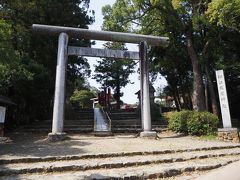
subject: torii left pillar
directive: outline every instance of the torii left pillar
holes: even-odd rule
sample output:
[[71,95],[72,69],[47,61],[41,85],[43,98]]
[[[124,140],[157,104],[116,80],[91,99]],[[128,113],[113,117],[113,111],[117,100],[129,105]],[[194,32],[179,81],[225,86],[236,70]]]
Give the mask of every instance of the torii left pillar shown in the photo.
[[149,89],[149,63],[147,53],[147,46],[148,48],[147,42],[141,42],[139,46],[140,64],[140,81],[141,87],[140,91],[141,103],[141,114],[142,130],[144,130],[140,133],[140,137],[149,138],[155,138],[157,137],[157,133],[154,131],[152,131],[151,120],[150,100]]
[[53,113],[52,128],[52,132],[48,134],[48,139],[51,141],[60,141],[65,139],[66,135],[67,134],[63,132],[64,122],[64,114],[65,94],[65,87],[66,71],[67,61],[68,53],[67,55],[68,41],[68,36],[66,33],[62,33],[59,35],[58,50],[57,63],[56,72],[55,89],[54,106]]

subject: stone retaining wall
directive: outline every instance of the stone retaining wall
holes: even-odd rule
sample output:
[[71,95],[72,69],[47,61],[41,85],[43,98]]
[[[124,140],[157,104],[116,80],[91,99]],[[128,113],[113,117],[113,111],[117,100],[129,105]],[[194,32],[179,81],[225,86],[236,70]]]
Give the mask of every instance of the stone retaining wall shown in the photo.
[[239,133],[238,129],[236,128],[225,128],[221,129],[218,129],[218,139],[222,141],[231,142],[238,143],[240,142]]
[[0,137],[3,137],[4,135],[4,124],[2,123],[0,123]]

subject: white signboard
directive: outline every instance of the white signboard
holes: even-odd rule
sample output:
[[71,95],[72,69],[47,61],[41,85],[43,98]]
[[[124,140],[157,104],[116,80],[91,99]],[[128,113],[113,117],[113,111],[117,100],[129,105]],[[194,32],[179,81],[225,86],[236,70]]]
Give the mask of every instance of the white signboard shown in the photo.
[[226,88],[225,80],[223,70],[219,70],[217,71],[216,72],[216,76],[218,88],[219,97],[221,110],[223,125],[224,128],[232,128],[230,113],[229,108],[227,93]]
[[0,107],[0,123],[4,123],[5,122],[5,118],[6,108],[1,106]]

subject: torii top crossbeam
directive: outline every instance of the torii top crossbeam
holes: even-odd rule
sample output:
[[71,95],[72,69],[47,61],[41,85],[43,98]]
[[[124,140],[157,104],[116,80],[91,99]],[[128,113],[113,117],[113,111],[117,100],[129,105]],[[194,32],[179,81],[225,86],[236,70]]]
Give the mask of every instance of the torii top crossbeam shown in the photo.
[[135,43],[139,44],[141,42],[145,41],[149,45],[159,46],[163,47],[167,47],[169,43],[169,38],[167,37],[161,37],[149,35],[143,35],[131,33],[114,32],[110,31],[101,31],[85,29],[68,27],[56,26],[47,25],[33,24],[32,29],[34,33],[51,35],[55,35],[57,36],[61,33],[65,33],[69,35],[70,37],[79,38],[89,39],[94,40],[113,41],[118,42]]

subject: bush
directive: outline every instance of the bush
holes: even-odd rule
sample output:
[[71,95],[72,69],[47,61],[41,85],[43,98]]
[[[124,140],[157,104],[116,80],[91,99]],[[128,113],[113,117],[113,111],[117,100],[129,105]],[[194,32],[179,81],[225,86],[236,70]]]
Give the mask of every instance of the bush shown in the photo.
[[217,130],[218,120],[219,122],[218,117],[208,112],[197,112],[186,110],[185,110],[178,112],[164,113],[164,117],[168,120],[168,128],[176,132],[187,133],[187,134],[196,135],[207,135],[212,134]]
[[185,133],[189,132],[187,130],[187,121],[192,115],[192,111],[184,110],[179,112],[172,112],[174,113],[170,114],[169,119],[169,123],[168,125],[169,129],[174,130],[172,131]]
[[171,112],[166,112],[162,113],[164,120],[166,120],[168,123],[170,119],[173,114],[177,112],[175,111],[169,111]]
[[192,135],[207,135],[212,134],[217,130],[218,120],[219,122],[218,117],[211,113],[207,112],[194,112],[192,117],[187,121],[187,125],[188,133]]

